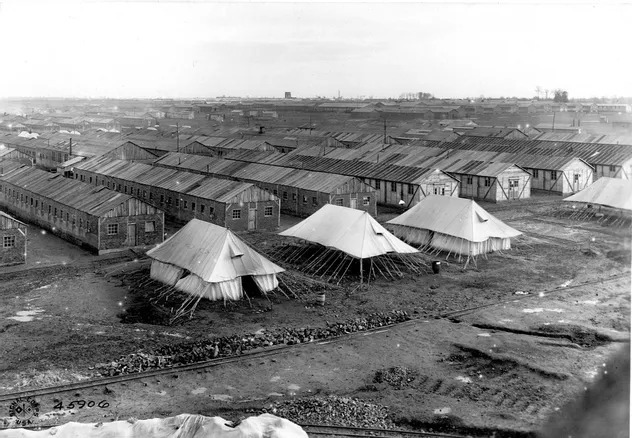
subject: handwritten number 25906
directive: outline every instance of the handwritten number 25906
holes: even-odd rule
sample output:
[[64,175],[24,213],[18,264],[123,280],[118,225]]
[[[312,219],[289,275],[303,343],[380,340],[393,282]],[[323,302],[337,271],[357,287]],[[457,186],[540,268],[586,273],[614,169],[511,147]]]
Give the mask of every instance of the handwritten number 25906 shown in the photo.
[[[75,407],[81,409],[85,407],[91,408],[95,406],[95,401],[89,400],[91,401],[79,400],[75,400],[66,405],[66,409],[75,409]],[[104,409],[109,407],[109,403],[105,400],[103,400],[97,403],[96,407]],[[54,405],[54,409],[58,409],[60,410],[64,408],[63,401],[59,401],[58,403]]]

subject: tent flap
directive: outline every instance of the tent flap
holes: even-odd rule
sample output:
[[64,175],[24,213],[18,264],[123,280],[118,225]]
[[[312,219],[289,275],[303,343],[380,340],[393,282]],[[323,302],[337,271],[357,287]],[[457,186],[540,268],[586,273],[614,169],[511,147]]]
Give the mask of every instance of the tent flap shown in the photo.
[[151,266],[150,273],[150,277],[155,280],[159,281],[166,284],[170,286],[174,286],[178,281],[182,275],[184,270],[176,266],[158,261],[153,259]]

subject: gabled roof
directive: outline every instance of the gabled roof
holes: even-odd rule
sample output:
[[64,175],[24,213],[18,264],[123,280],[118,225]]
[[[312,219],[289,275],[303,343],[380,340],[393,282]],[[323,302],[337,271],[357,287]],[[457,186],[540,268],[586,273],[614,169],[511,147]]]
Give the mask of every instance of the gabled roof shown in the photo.
[[361,259],[373,257],[391,253],[417,253],[416,249],[403,242],[389,232],[365,211],[327,204],[303,221],[279,234],[283,236],[295,237],[341,251],[353,257]]
[[232,280],[238,277],[249,275],[264,275],[280,273],[286,271],[252,249],[226,228],[193,218],[191,221],[163,243],[147,252],[148,256],[161,262],[170,264],[189,271],[208,283],[214,283]]
[[486,211],[474,201],[462,198],[430,195],[422,199],[419,203],[401,215],[387,222],[389,224],[429,230],[475,242],[483,242],[490,238],[503,238],[516,237],[522,233],[510,227]]
[[578,193],[564,199],[564,201],[577,202],[600,205],[632,211],[632,181],[615,178],[602,177],[595,182]]
[[98,187],[85,183],[31,167],[24,167],[4,176],[1,180],[34,193],[56,201],[58,203],[94,216],[101,216],[122,204],[130,200],[132,196],[127,195],[109,190],[104,187]]

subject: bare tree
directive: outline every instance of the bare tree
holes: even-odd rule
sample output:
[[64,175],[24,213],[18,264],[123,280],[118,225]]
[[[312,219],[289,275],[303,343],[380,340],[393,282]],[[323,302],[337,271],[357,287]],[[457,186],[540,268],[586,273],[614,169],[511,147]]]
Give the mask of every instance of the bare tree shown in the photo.
[[538,100],[539,100],[543,90],[541,86],[537,85],[539,86],[536,86],[535,90]]
[[548,98],[550,91],[549,89],[545,89],[544,91],[545,95],[545,99],[548,100]]

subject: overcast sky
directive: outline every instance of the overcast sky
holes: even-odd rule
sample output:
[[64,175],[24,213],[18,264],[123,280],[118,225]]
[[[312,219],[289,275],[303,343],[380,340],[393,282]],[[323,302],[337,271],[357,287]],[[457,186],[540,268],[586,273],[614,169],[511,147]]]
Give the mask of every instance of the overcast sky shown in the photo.
[[129,97],[213,97],[222,95],[283,97],[284,90],[298,97],[336,96],[339,90],[342,97],[396,97],[405,92],[429,92],[439,97],[515,96],[532,98],[538,85],[544,89],[565,88],[571,97],[632,96],[631,3],[569,2],[546,3],[526,2],[390,3],[380,2],[326,3],[304,2],[276,3],[254,2],[181,2],[177,1],[41,3],[0,0],[0,96]]

